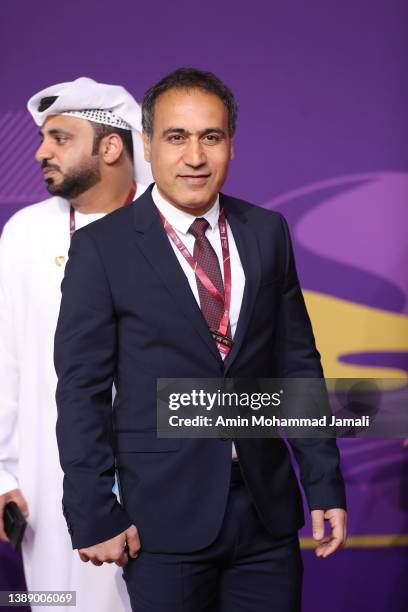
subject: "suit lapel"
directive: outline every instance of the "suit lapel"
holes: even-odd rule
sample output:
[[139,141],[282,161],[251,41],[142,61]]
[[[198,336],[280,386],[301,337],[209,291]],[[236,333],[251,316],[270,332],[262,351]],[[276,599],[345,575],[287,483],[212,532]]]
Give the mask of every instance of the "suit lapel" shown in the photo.
[[192,292],[188,281],[173,250],[158,214],[151,195],[151,187],[134,203],[134,215],[136,244],[152,267],[161,279],[164,285],[176,301],[182,312],[193,326],[200,338],[206,345],[216,360],[222,361],[202,313]]
[[248,222],[247,217],[239,208],[239,202],[220,193],[220,205],[224,208],[227,219],[233,235],[245,274],[245,285],[241,307],[236,330],[234,337],[234,344],[225,362],[225,374],[227,374],[238,354],[247,330],[253,309],[260,282],[260,256],[258,243],[257,239]]
[[[176,301],[182,312],[192,325],[217,361],[222,361],[206,322],[199,307],[188,282],[164,230],[155,206],[151,196],[152,185],[134,204],[134,215],[136,244],[152,267],[161,279],[164,285]],[[258,242],[248,223],[246,215],[240,210],[239,202],[220,193],[220,205],[224,208],[227,220],[233,234],[245,275],[245,285],[240,312],[234,339],[234,344],[225,362],[225,374],[227,374],[239,352],[249,323],[260,282],[260,256]]]

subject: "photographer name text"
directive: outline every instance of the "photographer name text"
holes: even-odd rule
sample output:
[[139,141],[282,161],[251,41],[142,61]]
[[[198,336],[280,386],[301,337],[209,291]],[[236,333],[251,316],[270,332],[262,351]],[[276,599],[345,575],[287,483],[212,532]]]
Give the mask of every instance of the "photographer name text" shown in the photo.
[[326,415],[319,418],[281,418],[274,415],[269,417],[254,414],[249,418],[237,416],[238,417],[229,417],[219,416],[215,419],[211,417],[199,415],[189,418],[172,415],[169,418],[169,425],[173,427],[231,427],[235,428],[244,427],[312,427],[320,428],[325,427],[369,427],[369,421],[370,417],[365,415],[358,418],[339,418],[332,414],[330,419]]

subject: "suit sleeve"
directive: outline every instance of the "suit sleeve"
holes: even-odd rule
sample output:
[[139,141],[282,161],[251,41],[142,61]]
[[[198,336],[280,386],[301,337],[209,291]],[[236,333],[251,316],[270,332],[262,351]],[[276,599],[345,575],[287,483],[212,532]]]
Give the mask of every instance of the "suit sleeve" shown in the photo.
[[[323,372],[319,354],[316,347],[312,328],[298,279],[291,240],[286,220],[281,216],[282,225],[285,241],[286,257],[285,282],[279,318],[277,348],[280,359],[280,376],[284,378],[323,378]],[[300,469],[300,478],[310,509],[346,508],[346,500],[344,483],[340,469],[340,459],[336,439],[293,438],[288,440]]]
[[55,338],[54,356],[58,382],[56,394],[58,414],[56,431],[61,464],[64,474],[63,509],[74,548],[83,548],[108,540],[127,529],[132,523],[113,492],[115,462],[112,444],[112,391],[116,362],[116,320],[109,283],[101,259],[91,238],[84,228],[75,233],[72,241],[64,279],[62,285],[62,300]]

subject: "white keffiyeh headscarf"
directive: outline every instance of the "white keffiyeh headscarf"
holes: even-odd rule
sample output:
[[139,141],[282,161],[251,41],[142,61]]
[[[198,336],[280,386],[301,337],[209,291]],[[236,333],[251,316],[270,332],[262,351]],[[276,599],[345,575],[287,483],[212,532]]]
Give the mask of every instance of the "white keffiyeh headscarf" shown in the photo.
[[[125,88],[121,86],[99,83],[87,77],[81,77],[71,82],[57,84],[42,90],[31,97],[26,105],[37,126],[42,126],[47,118],[51,115],[70,115],[90,120],[95,122],[131,130],[133,143],[134,157],[134,175],[137,182],[147,185],[153,181],[150,166],[144,159],[141,135],[141,108]],[[42,107],[41,102],[44,98],[51,98],[56,97],[44,110],[38,110]]]

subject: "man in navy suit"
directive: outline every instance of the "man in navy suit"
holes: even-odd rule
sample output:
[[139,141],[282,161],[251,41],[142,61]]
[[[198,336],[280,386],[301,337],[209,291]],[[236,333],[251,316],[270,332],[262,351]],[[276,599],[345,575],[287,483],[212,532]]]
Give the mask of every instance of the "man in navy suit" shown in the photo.
[[[323,374],[310,323],[298,281],[288,229],[282,216],[220,193],[233,155],[232,139],[238,114],[235,100],[229,89],[214,75],[192,69],[178,69],[149,90],[143,100],[144,155],[150,161],[155,182],[139,200],[78,231],[73,239],[63,287],[62,303],[55,341],[58,416],[57,431],[61,462],[65,474],[63,507],[73,544],[84,562],[122,564],[133,609],[139,612],[236,612],[299,611],[302,569],[297,532],[304,520],[300,493],[285,442],[279,439],[169,439],[156,436],[156,378],[320,378]],[[291,439],[311,514],[317,555],[325,558],[343,545],[346,535],[345,495],[336,442],[331,439]],[[122,498],[120,504],[111,490],[116,469],[120,475]],[[324,538],[324,519],[330,522],[331,533]],[[118,389],[112,411],[112,383]]]

